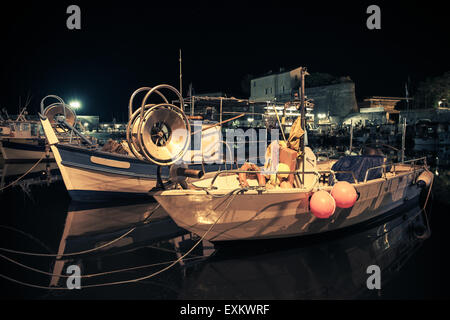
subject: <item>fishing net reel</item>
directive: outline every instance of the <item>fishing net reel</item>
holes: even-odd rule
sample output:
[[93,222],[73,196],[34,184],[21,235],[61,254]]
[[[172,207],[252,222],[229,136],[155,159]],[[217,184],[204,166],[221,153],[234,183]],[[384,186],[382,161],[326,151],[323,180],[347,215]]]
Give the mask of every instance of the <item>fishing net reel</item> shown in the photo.
[[[183,99],[180,93],[172,86],[163,84],[152,88],[148,87],[144,87],[137,90],[132,94],[129,103],[129,120],[127,127],[126,135],[128,144],[131,151],[137,158],[147,160],[160,166],[169,166],[179,161],[184,155],[190,146],[191,132],[189,121],[183,110]],[[177,106],[169,102],[165,96],[159,91],[166,88],[177,96],[181,106]],[[133,101],[137,93],[147,91],[139,109],[133,111]],[[153,94],[157,94],[164,101],[159,104],[147,104],[148,99]]]
[[[190,147],[191,137],[191,127],[188,119],[183,110],[183,99],[178,90],[171,86],[162,84],[152,88],[148,87],[144,87],[137,90],[132,94],[129,103],[129,119],[126,132],[127,142],[131,151],[137,158],[151,162],[158,165],[157,175],[158,183],[158,187],[163,189],[169,184],[180,184],[183,188],[187,188],[186,179],[189,177],[199,178],[203,175],[203,171],[189,169],[185,164],[179,163]],[[133,100],[139,92],[147,92],[140,106],[137,110],[133,111]],[[160,92],[163,89],[175,94],[179,102],[179,106],[169,102],[165,95]],[[161,175],[161,170],[162,166],[170,166],[169,175],[169,181],[166,185],[162,182]],[[163,100],[160,104],[147,103],[150,96],[156,94]]]
[[[42,99],[40,104],[41,110],[42,115],[48,118],[53,128],[59,133],[65,133],[71,130],[69,128],[61,125],[61,121],[66,122],[69,126],[74,127],[76,123],[77,119],[75,111],[71,107],[65,103],[63,99],[58,96],[54,95],[48,95]],[[45,107],[44,102],[47,98],[53,98],[59,101]]]

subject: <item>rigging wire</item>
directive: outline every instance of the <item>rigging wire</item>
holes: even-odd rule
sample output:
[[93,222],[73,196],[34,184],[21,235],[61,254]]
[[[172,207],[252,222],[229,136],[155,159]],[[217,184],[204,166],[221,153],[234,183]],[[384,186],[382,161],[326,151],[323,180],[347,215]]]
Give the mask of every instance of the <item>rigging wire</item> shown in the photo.
[[11,226],[4,225],[0,225],[0,229],[1,228],[15,232],[23,235],[34,241],[47,250],[49,253],[52,252],[52,251],[48,245],[47,245],[43,242],[32,235],[24,231],[18,229]]
[[[237,194],[236,191],[241,189],[235,189],[228,193],[230,201],[226,205],[222,212],[212,225],[208,229],[198,241],[184,254],[174,261],[169,265],[160,270],[149,275],[133,279],[111,282],[95,284],[83,286],[83,288],[90,288],[108,286],[124,284],[133,283],[149,279],[163,272],[168,270],[174,266],[186,257],[201,243],[222,217],[226,213],[228,208],[233,201]],[[0,274],[0,277],[10,281],[26,286],[39,289],[52,290],[72,290],[65,287],[56,287],[42,286],[29,283],[14,279],[3,274]]]
[[44,152],[43,154],[39,160],[27,171],[21,176],[14,181],[7,185],[1,188],[0,187],[0,192],[14,185],[31,172],[46,156],[46,155]]
[[[62,254],[52,254],[38,253],[28,252],[16,250],[0,247],[0,251],[9,252],[9,253],[18,254],[29,256],[44,257],[59,257],[57,258],[81,255],[97,251],[113,244],[122,239],[134,231],[138,227],[135,226],[117,238],[100,246],[90,249],[82,251],[70,253]],[[141,223],[148,223],[148,220],[160,206],[159,203],[152,211]]]
[[[430,230],[430,226],[429,221],[428,214],[426,210],[427,205],[428,203],[432,188],[434,180],[434,176],[433,174],[433,178],[431,181],[427,195],[423,208],[420,210],[424,212],[425,219],[427,227],[427,230]],[[429,172],[430,172],[428,169],[426,170]]]
[[[144,265],[125,268],[108,271],[96,273],[80,275],[79,278],[90,278],[108,275],[122,272],[126,272],[141,269],[172,263],[175,260],[166,261],[150,264]],[[24,264],[16,260],[10,258],[1,254],[0,253],[0,257],[10,262],[28,270],[38,273],[50,276],[55,276],[65,278],[73,277],[72,275],[54,274],[56,273],[47,272]],[[200,259],[208,256],[196,256],[194,257],[187,258],[184,260],[189,260]]]

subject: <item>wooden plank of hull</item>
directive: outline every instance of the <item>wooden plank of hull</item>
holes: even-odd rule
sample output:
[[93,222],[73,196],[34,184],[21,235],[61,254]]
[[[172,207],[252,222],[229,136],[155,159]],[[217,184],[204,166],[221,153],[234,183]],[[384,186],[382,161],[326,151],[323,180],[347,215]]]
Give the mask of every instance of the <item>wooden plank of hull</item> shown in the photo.
[[[337,208],[333,216],[329,219],[317,219],[309,212],[308,203],[311,193],[293,192],[267,192],[260,194],[249,192],[237,195],[227,208],[227,204],[231,198],[227,196],[222,198],[215,198],[198,191],[194,191],[187,194],[166,192],[159,193],[154,196],[177,224],[181,227],[202,236],[220,216],[226,207],[226,212],[205,238],[211,241],[220,241],[244,239],[261,239],[297,236],[317,233],[334,230],[360,223],[374,218],[402,205],[406,199],[413,199],[419,195],[420,190],[417,186],[412,184],[418,173],[412,173],[403,174],[388,180],[382,179],[373,180],[356,186],[360,196],[357,202],[352,208],[344,209]],[[188,207],[190,212],[185,212]]]
[[118,197],[125,198],[131,196],[148,196],[148,191],[156,186],[156,180],[136,177],[113,174],[82,169],[61,165],[64,169],[63,178],[67,189],[73,200],[79,201],[116,199]]
[[[148,191],[156,186],[156,179],[150,176],[133,175],[133,170],[125,170],[122,174],[121,172],[109,171],[112,167],[104,165],[91,166],[90,168],[78,167],[84,165],[81,163],[72,163],[72,165],[65,165],[62,160],[61,154],[58,146],[51,145],[52,150],[61,173],[66,187],[72,199],[76,201],[104,201],[113,200],[119,198],[148,197]],[[89,161],[91,155],[85,154],[86,159],[78,159],[81,161]],[[72,154],[66,150],[64,155],[72,158]],[[80,156],[80,149],[76,152]]]
[[[156,185],[156,178],[148,173],[152,167],[148,164],[131,157],[109,153],[68,145],[60,144],[48,119],[41,119],[42,126],[49,144],[59,168],[66,187],[72,199],[76,201],[101,201],[116,200],[119,198],[148,197],[148,191]],[[94,162],[91,160],[94,156]],[[124,166],[128,163],[132,164]]]

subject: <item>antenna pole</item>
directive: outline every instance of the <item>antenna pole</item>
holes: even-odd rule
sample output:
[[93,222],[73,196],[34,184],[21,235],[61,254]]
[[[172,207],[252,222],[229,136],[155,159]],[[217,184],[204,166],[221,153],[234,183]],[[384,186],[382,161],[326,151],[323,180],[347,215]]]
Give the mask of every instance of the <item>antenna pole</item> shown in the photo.
[[353,132],[353,122],[351,119],[350,130],[350,143],[349,150],[350,154],[348,155],[351,155],[352,149]]
[[[182,97],[182,58],[181,49],[179,49],[179,65],[180,69],[179,73],[180,89],[180,94]],[[182,102],[183,110],[184,108],[184,103]]]
[[[306,122],[305,115],[306,117],[305,106],[305,93],[304,95],[305,87],[305,77],[306,69],[302,67],[300,73],[301,71],[301,127],[306,133]],[[301,145],[300,145],[302,156],[302,181],[303,187],[305,184],[305,136],[305,132],[301,140]]]
[[404,163],[405,154],[405,150],[406,132],[406,117],[403,118],[402,135],[402,143],[401,158],[401,162]]

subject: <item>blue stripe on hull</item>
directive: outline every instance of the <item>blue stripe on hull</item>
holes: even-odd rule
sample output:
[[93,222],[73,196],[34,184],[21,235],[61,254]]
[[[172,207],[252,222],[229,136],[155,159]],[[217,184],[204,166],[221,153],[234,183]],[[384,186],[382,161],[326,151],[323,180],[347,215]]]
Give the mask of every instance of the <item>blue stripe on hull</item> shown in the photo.
[[73,201],[84,202],[103,202],[123,200],[138,199],[142,199],[153,200],[153,198],[147,193],[118,192],[104,191],[80,190],[68,190],[69,194]]
[[[77,167],[82,169],[93,170],[106,173],[126,176],[130,176],[154,179],[156,179],[157,165],[128,156],[114,154],[105,152],[72,146],[58,144],[57,147],[62,159],[62,164],[73,167]],[[95,156],[100,158],[130,163],[130,168],[117,168],[96,163],[91,162],[91,156]],[[166,167],[162,167],[162,178],[168,177],[169,169]]]
[[31,142],[35,140],[30,140],[30,143],[24,143],[14,142],[6,139],[1,141],[4,148],[7,148],[19,150],[33,151],[40,152],[45,152],[45,140],[40,140],[39,139],[38,144],[34,144]]

